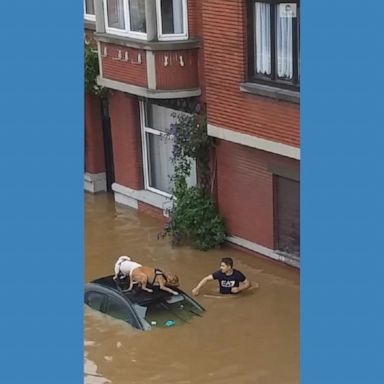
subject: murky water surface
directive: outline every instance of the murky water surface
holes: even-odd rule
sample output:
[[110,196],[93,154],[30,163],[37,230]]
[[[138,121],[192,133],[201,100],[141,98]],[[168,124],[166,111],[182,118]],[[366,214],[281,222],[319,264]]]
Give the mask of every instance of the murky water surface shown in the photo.
[[126,324],[85,307],[85,368],[85,384],[158,384],[288,384],[299,383],[299,274],[296,270],[279,266],[251,255],[229,249],[200,252],[186,247],[173,249],[166,240],[157,240],[157,234],[161,229],[161,224],[156,220],[129,208],[115,205],[112,194],[93,195],[85,194],[85,282],[112,273],[116,258],[123,254],[132,256],[142,264],[170,270],[179,275],[182,287],[188,294],[202,277],[218,269],[220,258],[226,256],[234,257],[235,267],[242,271],[251,282],[260,284],[259,289],[253,289],[238,296],[219,296],[216,281],[203,288],[197,299],[207,310],[202,318],[195,318],[191,323],[178,327],[157,329],[149,332],[138,331]]

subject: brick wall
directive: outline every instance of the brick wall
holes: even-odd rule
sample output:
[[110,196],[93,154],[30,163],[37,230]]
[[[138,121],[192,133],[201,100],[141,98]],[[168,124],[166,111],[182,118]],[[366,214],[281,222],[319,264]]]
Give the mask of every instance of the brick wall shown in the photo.
[[205,0],[202,5],[203,9],[203,29],[206,95],[208,106],[208,119],[211,124],[294,146],[299,148],[299,106],[291,103],[278,101],[267,98],[244,93],[240,91],[240,84],[247,80],[247,21],[246,0]]
[[[155,52],[156,68],[156,85],[157,89],[164,89],[168,90],[198,88],[199,87],[198,72],[198,51],[194,49],[195,50],[167,51]],[[184,66],[180,66],[180,56],[183,60]],[[164,64],[166,59],[168,63],[167,67]]]
[[[202,90],[202,101],[205,102],[203,53],[203,49],[193,50],[162,52],[156,52],[156,77],[157,89],[171,90],[196,88],[200,86]],[[105,46],[107,47],[108,55],[102,59],[103,77],[109,79],[148,88],[147,69],[145,51],[112,44],[101,43],[101,49],[102,53]],[[192,38],[202,38],[202,8],[203,0],[188,0],[188,22],[189,36]],[[124,57],[126,51],[130,57],[128,62],[121,61],[112,59],[117,57],[119,49]],[[133,64],[132,59],[136,62],[138,52],[141,56],[142,64]],[[178,59],[182,54],[185,64],[184,68],[179,65]],[[164,56],[168,56],[170,64],[164,68]]]
[[138,204],[138,208],[139,212],[143,213],[155,218],[164,223],[166,222],[167,218],[163,215],[163,211],[162,210],[158,208],[145,203],[139,201]]
[[85,97],[85,103],[84,107],[85,117],[85,170],[90,173],[96,173],[105,172],[105,165],[103,141],[102,122],[100,101],[98,97],[89,93]]
[[125,94],[114,90],[109,99],[109,109],[111,124],[112,137],[114,161],[115,178],[115,182],[124,186],[138,190],[143,189],[143,174],[140,125],[139,110],[139,105],[136,97]]
[[[103,53],[104,47],[107,46],[107,56],[102,58],[103,77],[109,79],[143,87],[147,87],[147,74],[146,55],[145,51],[111,44],[101,44],[101,52]],[[126,51],[128,54],[128,61],[113,60],[119,55],[117,54],[120,49],[123,59]],[[139,53],[141,56],[141,64],[137,63]]]
[[202,38],[203,36],[203,20],[202,16],[203,6],[203,0],[189,0],[188,3],[189,34],[189,38],[196,38],[200,39],[200,48],[197,53],[198,55],[198,67],[199,85],[202,92],[201,97],[201,101],[205,103],[206,102],[205,87],[204,59],[204,43]]
[[189,36],[192,38],[200,37],[201,33],[201,13],[200,15],[201,9],[201,4],[202,0],[189,0],[187,1],[188,7],[188,24]]
[[218,200],[219,209],[225,220],[228,232],[232,235],[240,237],[271,249],[274,248],[273,198],[273,185],[272,174],[269,170],[270,165],[281,166],[298,170],[299,162],[285,157],[274,155],[248,147],[224,141],[218,141],[217,152],[217,178]]

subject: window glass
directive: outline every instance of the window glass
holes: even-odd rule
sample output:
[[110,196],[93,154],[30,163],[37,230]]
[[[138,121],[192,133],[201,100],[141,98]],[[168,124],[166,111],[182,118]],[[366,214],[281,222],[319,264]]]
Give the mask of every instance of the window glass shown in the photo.
[[112,28],[121,29],[125,29],[124,8],[124,0],[106,0],[107,3],[108,27]]
[[271,43],[270,10],[270,5],[266,3],[255,3],[255,9],[254,7],[255,17],[255,59],[256,67],[255,69],[257,74],[264,74],[271,75]]
[[121,320],[126,321],[132,324],[134,321],[134,317],[128,307],[128,303],[127,303],[122,299],[117,298],[112,296],[111,295],[108,299],[107,307],[106,312],[109,315],[113,317]]
[[282,79],[292,80],[293,76],[293,25],[292,10],[295,4],[289,4],[286,3],[282,4],[278,4],[276,8],[276,56],[277,76]]
[[[172,191],[172,182],[171,178],[174,174],[174,166],[171,161],[173,148],[173,139],[165,134],[169,131],[171,124],[177,121],[176,115],[183,112],[181,112],[150,103],[145,104],[144,118],[145,122],[144,131],[144,141],[146,157],[145,158],[145,163],[147,174],[147,187],[152,188],[157,191],[163,192],[170,195]],[[187,181],[188,186],[196,185],[196,165],[194,160],[191,160],[191,174]]]
[[145,0],[129,0],[130,22],[130,30],[135,32],[139,32],[146,33],[146,29],[145,6]]
[[162,30],[162,34],[184,34],[184,19],[183,0],[161,0],[161,14]]
[[300,43],[299,32],[300,28],[299,21],[299,2],[292,2],[286,3],[275,1],[260,1],[250,0],[251,8],[250,16],[253,24],[253,32],[250,36],[249,54],[250,70],[249,76],[251,81],[266,83],[275,82],[284,87],[289,88],[298,88],[300,76]]
[[146,136],[147,142],[149,187],[151,187],[170,194],[172,189],[171,178],[174,173],[174,168],[171,160],[173,143],[168,137],[147,133]]
[[87,295],[87,304],[92,308],[96,310],[101,311],[104,298],[105,298],[105,295],[97,292],[89,292]]
[[176,296],[171,296],[168,298],[148,304],[145,311],[142,311],[142,315],[149,324],[160,327],[165,326],[168,321],[173,322],[177,325],[190,321],[194,317],[202,315],[203,311],[194,303],[184,295],[181,294]]
[[94,0],[85,0],[85,13],[90,15],[94,15],[95,13],[94,4]]

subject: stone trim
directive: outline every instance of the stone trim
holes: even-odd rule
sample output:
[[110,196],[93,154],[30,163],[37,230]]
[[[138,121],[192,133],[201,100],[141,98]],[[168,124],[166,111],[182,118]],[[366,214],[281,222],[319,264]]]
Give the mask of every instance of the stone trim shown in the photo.
[[300,168],[298,167],[290,167],[283,165],[271,163],[269,163],[267,167],[267,170],[271,173],[275,175],[281,176],[286,178],[300,182]]
[[156,71],[155,60],[155,56],[153,51],[146,51],[147,74],[148,86],[148,88],[152,90],[156,90]]
[[292,255],[284,254],[280,252],[267,248],[256,243],[234,236],[228,236],[227,241],[229,242],[250,250],[277,261],[283,262],[300,269],[300,259]]
[[112,183],[112,189],[115,194],[115,201],[125,205],[127,205],[135,209],[138,209],[138,203],[139,201],[163,210],[165,217],[166,215],[166,211],[170,206],[171,203],[169,198],[166,197],[147,190],[135,190],[117,183]]
[[159,51],[182,50],[195,49],[200,47],[200,41],[197,39],[182,40],[168,41],[151,41],[134,39],[129,37],[122,36],[118,36],[100,32],[96,32],[94,36],[96,40],[105,43],[115,44],[119,45],[138,49],[142,50]]
[[215,126],[211,124],[208,124],[208,135],[224,140],[247,146],[268,152],[273,153],[298,160],[300,160],[300,148],[295,147],[285,144],[265,139],[252,135],[232,130],[225,128]]
[[262,84],[248,82],[240,84],[240,91],[257,95],[262,96],[268,97],[279,100],[283,101],[292,102],[290,103],[300,104],[300,92],[266,85]]
[[118,81],[112,80],[99,76],[97,80],[98,85],[112,89],[131,94],[147,98],[160,99],[168,99],[185,98],[199,96],[201,95],[201,89],[199,88],[194,89],[174,90],[157,90],[151,89],[129,84],[123,83]]
[[84,29],[94,31],[96,30],[96,22],[94,21],[92,21],[84,19]]
[[91,193],[104,192],[108,191],[107,190],[106,178],[106,174],[105,172],[94,174],[85,171],[84,176],[84,190]]

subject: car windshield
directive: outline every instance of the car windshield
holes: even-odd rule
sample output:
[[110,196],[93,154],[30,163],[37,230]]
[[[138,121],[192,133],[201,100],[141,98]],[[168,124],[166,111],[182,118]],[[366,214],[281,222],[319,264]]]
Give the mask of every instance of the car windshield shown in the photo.
[[152,328],[157,327],[167,327],[188,322],[194,317],[203,315],[203,310],[185,295],[179,294],[180,295],[167,297],[160,300],[149,303],[145,305],[134,304],[135,308],[140,317],[149,324]]

